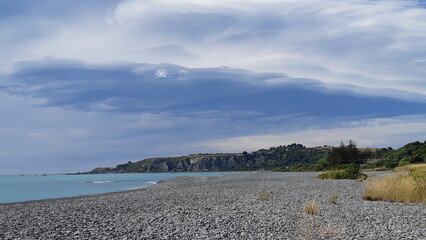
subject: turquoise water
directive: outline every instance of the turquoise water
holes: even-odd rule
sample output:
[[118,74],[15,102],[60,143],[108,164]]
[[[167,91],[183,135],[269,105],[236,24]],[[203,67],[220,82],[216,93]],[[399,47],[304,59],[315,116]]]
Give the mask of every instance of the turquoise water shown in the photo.
[[103,193],[127,190],[150,186],[156,182],[165,179],[180,176],[212,176],[226,174],[230,172],[225,173],[219,172],[197,173],[186,173],[152,173],[130,174],[101,174],[79,175],[52,175],[42,176],[38,175],[8,176],[0,176],[0,203],[21,202],[21,201],[68,197],[82,195]]

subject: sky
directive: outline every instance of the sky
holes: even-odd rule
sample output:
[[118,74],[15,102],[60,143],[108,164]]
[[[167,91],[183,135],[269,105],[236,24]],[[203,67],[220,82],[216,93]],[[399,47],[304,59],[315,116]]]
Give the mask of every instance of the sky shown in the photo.
[[0,0],[0,174],[58,173],[87,171],[100,166],[111,166],[150,157],[183,155],[193,153],[240,152],[296,143],[309,147],[321,145],[338,145],[351,139],[360,147],[400,147],[409,142],[426,140],[426,2],[418,0],[305,0],[91,0],[41,0],[37,1],[15,0]]

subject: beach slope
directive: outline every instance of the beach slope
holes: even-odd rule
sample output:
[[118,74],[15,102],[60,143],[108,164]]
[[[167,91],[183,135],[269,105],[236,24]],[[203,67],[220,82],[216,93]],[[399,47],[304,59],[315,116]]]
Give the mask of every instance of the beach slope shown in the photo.
[[[426,209],[424,205],[365,201],[361,199],[364,183],[351,180],[323,180],[315,178],[316,173],[280,173],[259,172],[209,177],[180,177],[164,181],[151,187],[124,192],[60,199],[46,200],[7,204],[0,204],[0,239],[308,239],[426,239]],[[311,200],[315,201],[318,210],[316,215],[305,215],[303,208]],[[331,195],[338,196],[333,203],[329,201]]]

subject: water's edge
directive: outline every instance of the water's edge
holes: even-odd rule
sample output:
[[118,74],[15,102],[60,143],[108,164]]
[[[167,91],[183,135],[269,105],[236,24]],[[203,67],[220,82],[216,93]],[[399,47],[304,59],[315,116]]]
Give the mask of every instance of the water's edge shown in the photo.
[[181,172],[179,173],[149,173],[127,174],[103,174],[81,175],[52,175],[44,176],[40,175],[10,176],[0,176],[0,205],[7,204],[58,199],[65,199],[122,192],[135,191],[152,186],[159,182],[183,176],[196,177],[205,177],[239,173],[237,172]]

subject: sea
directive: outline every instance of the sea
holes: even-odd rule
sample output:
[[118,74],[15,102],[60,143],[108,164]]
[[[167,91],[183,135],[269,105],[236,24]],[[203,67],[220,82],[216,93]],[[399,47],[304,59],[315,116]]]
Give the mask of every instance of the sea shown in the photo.
[[182,176],[214,176],[233,173],[235,172],[180,172],[178,173],[150,173],[128,174],[90,174],[68,175],[12,175],[0,176],[0,203],[9,203],[25,201],[69,197],[83,195],[123,191],[135,189],[151,186],[161,180]]

